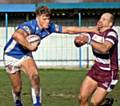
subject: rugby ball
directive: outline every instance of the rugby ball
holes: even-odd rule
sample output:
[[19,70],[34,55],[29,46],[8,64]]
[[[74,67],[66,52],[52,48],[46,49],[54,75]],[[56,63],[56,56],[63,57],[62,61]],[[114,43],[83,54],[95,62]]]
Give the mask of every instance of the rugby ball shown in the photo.
[[31,43],[31,45],[38,46],[39,46],[39,45],[41,41],[40,37],[37,35],[29,35],[26,37],[27,41]]

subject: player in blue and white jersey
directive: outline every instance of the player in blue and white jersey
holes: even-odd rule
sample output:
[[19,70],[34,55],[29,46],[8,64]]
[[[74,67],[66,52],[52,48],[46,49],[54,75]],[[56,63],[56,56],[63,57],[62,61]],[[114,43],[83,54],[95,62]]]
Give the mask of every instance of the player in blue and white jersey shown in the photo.
[[71,33],[90,32],[96,32],[96,28],[84,28],[74,27],[68,26],[68,27],[55,24],[51,22],[50,21],[50,14],[51,12],[49,8],[44,6],[43,6],[36,9],[36,19],[30,21],[24,22],[25,23],[19,25],[15,32],[13,34],[11,38],[6,45],[4,49],[4,61],[6,69],[7,72],[11,81],[12,89],[12,93],[14,101],[16,104],[16,106],[23,106],[22,102],[21,101],[21,92],[22,86],[20,70],[22,70],[23,68],[24,71],[28,76],[31,83],[31,89],[33,104],[35,106],[41,106],[40,95],[40,80],[38,74],[38,69],[32,56],[32,52],[37,50],[38,46],[36,45],[31,45],[26,39],[27,36],[30,35],[36,35],[40,37],[41,39],[41,40],[48,36],[52,33],[54,32],[61,33],[67,33],[71,34]]

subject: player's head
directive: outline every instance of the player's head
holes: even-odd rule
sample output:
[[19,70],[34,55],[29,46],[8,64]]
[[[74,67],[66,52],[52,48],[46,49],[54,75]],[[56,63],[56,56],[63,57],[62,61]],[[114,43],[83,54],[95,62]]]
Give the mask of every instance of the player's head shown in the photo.
[[50,16],[51,12],[49,8],[46,6],[40,6],[42,7],[38,7],[35,12],[37,20],[41,28],[45,29],[48,28],[50,21]]
[[112,27],[114,23],[114,16],[110,13],[103,13],[97,23],[97,27],[100,28],[104,29],[108,29]]
[[37,15],[42,15],[43,14],[47,16],[50,16],[51,12],[49,8],[46,6],[40,6],[42,7],[38,7],[35,12],[37,17]]

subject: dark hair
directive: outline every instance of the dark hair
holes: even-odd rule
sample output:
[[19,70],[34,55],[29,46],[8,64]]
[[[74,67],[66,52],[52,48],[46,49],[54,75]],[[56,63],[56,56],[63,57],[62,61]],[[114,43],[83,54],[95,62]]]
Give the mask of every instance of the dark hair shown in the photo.
[[36,15],[47,14],[45,15],[50,15],[51,13],[50,9],[46,6],[40,6],[42,7],[38,7],[35,12]]

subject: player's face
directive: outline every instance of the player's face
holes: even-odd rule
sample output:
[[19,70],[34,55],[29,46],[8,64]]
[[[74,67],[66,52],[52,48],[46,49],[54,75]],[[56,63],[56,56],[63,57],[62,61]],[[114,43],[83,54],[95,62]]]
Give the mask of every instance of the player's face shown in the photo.
[[112,23],[111,22],[111,15],[108,13],[104,13],[106,14],[103,14],[97,23],[97,27],[100,28],[110,28]]
[[41,28],[45,29],[49,27],[50,20],[50,16],[45,14],[41,14],[43,15],[38,16],[39,22]]

